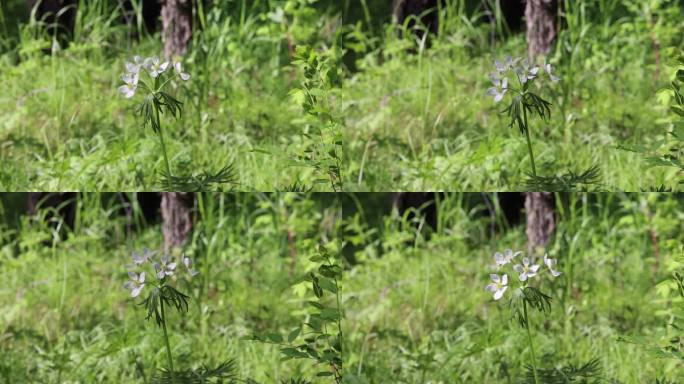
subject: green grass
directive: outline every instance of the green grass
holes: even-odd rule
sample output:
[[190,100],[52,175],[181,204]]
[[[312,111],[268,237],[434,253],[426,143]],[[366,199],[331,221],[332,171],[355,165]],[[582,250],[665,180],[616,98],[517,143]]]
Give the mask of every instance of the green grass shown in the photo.
[[[362,383],[422,383],[521,382],[529,356],[526,333],[510,315],[504,299],[496,303],[484,288],[489,281],[494,252],[509,247],[524,251],[526,242],[524,225],[510,226],[499,216],[490,217],[480,194],[456,194],[444,196],[438,210],[439,228],[433,232],[426,226],[417,232],[416,224],[378,211],[379,197],[356,196],[364,210],[357,210],[352,203],[344,206],[345,218],[359,225],[348,227],[344,234],[350,246],[344,255],[359,262],[350,269],[346,287],[349,352],[348,373]],[[552,311],[547,317],[533,310],[531,317],[539,368],[550,369],[583,364],[598,358],[603,383],[654,383],[656,378],[682,381],[682,359],[657,359],[647,348],[654,346],[665,346],[668,339],[680,333],[667,325],[680,323],[682,300],[672,293],[673,283],[669,276],[673,268],[681,269],[681,218],[684,208],[681,196],[663,195],[576,195],[562,196],[564,209],[559,209],[558,229],[548,248],[551,257],[558,258],[562,276],[542,285],[542,291],[552,296]],[[617,341],[620,336],[642,340],[649,347]],[[657,250],[651,240],[650,232],[657,234]]]
[[[439,34],[431,37],[423,48],[410,32],[400,37],[380,2],[368,1],[368,11],[322,0],[310,6],[261,2],[211,6],[205,10],[205,29],[196,32],[185,60],[192,81],[176,91],[185,106],[181,120],[162,118],[174,173],[184,175],[218,171],[229,164],[234,167],[236,183],[215,187],[240,190],[331,189],[321,171],[296,160],[316,151],[315,124],[287,94],[301,84],[302,76],[291,64],[294,47],[307,44],[323,50],[343,41],[343,87],[332,102],[332,111],[341,117],[345,161],[341,166],[345,191],[437,190],[488,191],[522,190],[531,169],[525,140],[516,129],[509,129],[501,108],[485,96],[494,59],[526,54],[524,32],[511,33],[502,25],[484,23],[481,2],[449,0],[442,10]],[[150,35],[122,24],[104,0],[83,4],[69,45],[59,48],[39,23],[27,23],[16,1],[4,7],[7,36],[1,41],[0,76],[5,91],[0,96],[2,163],[0,186],[3,190],[151,190],[160,188],[159,171],[164,168],[156,138],[134,114],[135,103],[116,94],[123,63],[135,54],[151,56],[161,51],[160,34]],[[553,104],[549,123],[531,119],[531,136],[540,176],[550,177],[582,172],[597,165],[600,181],[577,189],[634,191],[681,188],[682,172],[673,167],[652,167],[646,155],[618,148],[651,148],[665,137],[673,119],[661,90],[668,85],[676,69],[671,60],[683,45],[679,31],[682,12],[679,2],[600,1],[568,3],[556,45],[549,57],[563,81],[540,94]],[[287,23],[279,22],[278,9],[282,9]]]
[[[158,190],[162,184],[158,173],[164,168],[157,137],[151,130],[142,128],[142,119],[135,114],[136,101],[126,99],[117,92],[125,61],[130,61],[133,55],[149,56],[158,55],[162,48],[159,37],[144,34],[139,42],[131,38],[132,31],[117,23],[117,12],[101,6],[102,1],[82,5],[83,19],[68,45],[49,54],[52,40],[37,23],[19,24],[17,37],[9,40],[10,47],[0,58],[4,69],[0,74],[5,90],[0,98],[0,112],[5,117],[0,125],[2,146],[1,160],[5,165],[0,173],[0,188],[4,190],[76,190],[93,191]],[[297,73],[291,66],[284,35],[278,31],[279,26],[260,19],[261,13],[251,12],[241,19],[235,19],[233,8],[217,7],[207,12],[208,28],[194,37],[184,68],[193,78],[175,92],[184,104],[183,117],[177,121],[167,117],[162,118],[172,171],[176,175],[198,174],[202,171],[215,172],[228,165],[233,165],[236,182],[215,187],[220,189],[255,190],[267,191],[288,189],[295,185],[326,190],[313,182],[317,177],[310,168],[295,164],[293,159],[312,144],[304,135],[307,127],[300,107],[289,100],[288,92],[299,84]]]
[[[268,383],[299,376],[320,384],[331,380],[313,376],[324,369],[302,359],[283,362],[277,347],[245,339],[256,333],[284,335],[307,320],[313,293],[309,284],[293,284],[316,264],[308,261],[319,241],[326,242],[334,252],[341,238],[346,262],[340,299],[343,313],[345,383],[415,383],[522,382],[529,356],[525,331],[512,319],[504,301],[494,302],[485,290],[495,250],[525,248],[524,224],[509,223],[499,214],[490,213],[481,193],[441,195],[436,230],[389,214],[390,196],[383,194],[348,194],[343,204],[332,194],[206,194],[197,200],[195,230],[185,250],[201,273],[191,286],[181,287],[191,297],[188,317],[170,314],[169,335],[177,369],[211,366],[233,358],[238,376]],[[0,362],[0,382],[145,382],[167,364],[162,333],[123,288],[131,251],[147,247],[158,250],[162,238],[159,224],[145,223],[136,207],[127,219],[115,194],[85,194],[79,197],[73,229],[45,212],[32,221],[21,213],[22,195],[3,194],[0,239],[0,334],[3,356]],[[596,361],[603,383],[654,383],[655,378],[682,381],[683,360],[660,354],[678,349],[681,335],[682,300],[677,294],[671,272],[683,270],[681,221],[684,211],[682,196],[669,194],[559,194],[557,230],[548,247],[551,257],[558,259],[561,276],[543,283],[542,290],[552,297],[552,311],[547,316],[533,311],[531,319],[539,369],[554,369]],[[495,207],[500,195],[487,195]]]
[[[126,265],[130,263],[130,252],[144,248],[160,249],[161,229],[158,224],[144,224],[134,209],[131,221],[125,220],[116,196],[87,194],[79,197],[76,224],[73,230],[62,228],[60,236],[46,218],[30,223],[27,216],[3,220],[0,263],[0,331],[3,357],[0,362],[0,383],[31,382],[59,383],[74,382],[148,382],[158,369],[166,367],[163,333],[152,320],[145,322],[145,312],[122,286],[127,279]],[[287,332],[300,324],[312,292],[306,287],[292,284],[312,266],[307,257],[313,256],[317,242],[335,241],[334,219],[340,212],[334,196],[316,195],[290,195],[223,194],[204,196],[194,234],[185,251],[195,259],[200,274],[189,288],[182,289],[191,296],[189,315],[182,317],[170,311],[169,333],[176,369],[196,368],[203,364],[214,366],[233,358],[240,378],[270,383],[298,376],[311,377],[320,370],[303,360],[281,362],[278,348],[243,339],[256,332]],[[19,196],[2,195],[3,209],[9,213],[23,199]],[[288,230],[294,234],[288,242]]]
[[[494,59],[527,55],[524,33],[503,38],[488,26],[471,21],[476,17],[456,7],[461,2],[451,2],[441,34],[432,38],[429,47],[422,49],[412,34],[402,40],[392,30],[378,41],[368,41],[357,63],[359,71],[351,75],[346,85],[347,128],[345,132],[346,153],[348,160],[346,190],[397,191],[447,190],[477,191],[522,190],[531,168],[525,140],[515,127],[509,129],[506,116],[500,113],[506,105],[496,105],[485,93],[490,84],[488,74],[494,70]],[[600,183],[579,188],[602,190],[642,191],[662,187],[677,190],[683,175],[675,169],[663,167],[649,168],[644,154],[617,149],[619,145],[648,147],[665,136],[671,116],[656,93],[668,85],[675,72],[669,62],[683,43],[677,33],[681,12],[679,5],[672,3],[650,6],[650,14],[623,9],[623,13],[599,14],[595,6],[579,1],[566,12],[569,26],[561,29],[557,45],[548,58],[554,65],[563,81],[540,94],[553,104],[551,121],[543,123],[537,118],[530,119],[532,140],[540,175],[549,176],[583,172],[594,165],[600,167]],[[641,8],[635,1],[618,7]],[[658,20],[656,26],[648,27],[649,17]],[[657,51],[652,48],[655,40],[660,45]]]

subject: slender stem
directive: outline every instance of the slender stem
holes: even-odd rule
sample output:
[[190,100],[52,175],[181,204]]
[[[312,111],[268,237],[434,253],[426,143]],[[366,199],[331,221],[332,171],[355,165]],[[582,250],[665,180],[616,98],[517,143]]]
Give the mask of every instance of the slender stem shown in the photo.
[[[335,285],[336,291],[336,301],[338,313],[338,318],[337,323],[339,336],[340,348],[340,360],[344,361],[343,356],[343,348],[344,342],[342,328],[341,326],[342,316],[340,301],[340,297],[338,281],[336,277],[333,280]],[[341,379],[336,369],[335,374],[336,378],[335,379],[338,383]],[[328,258],[328,264],[333,268],[333,262]],[[343,368],[340,366],[340,370]]]
[[175,382],[175,376],[174,372],[173,361],[171,351],[167,330],[165,317],[163,300],[160,299],[161,313],[163,330],[164,334],[165,341],[167,353],[167,357],[172,380],[172,382]]
[[523,109],[524,129],[525,133],[532,167],[533,174],[536,178],[537,174],[535,164],[534,156],[532,148],[528,125],[526,109],[523,105]]
[[158,134],[163,155],[167,174],[167,184],[169,188],[170,184],[171,173],[165,144],[163,135],[163,131],[161,125],[159,115],[159,110],[155,105],[155,117],[157,121],[158,130]]
[[534,346],[530,328],[526,302],[523,298],[523,304],[525,323],[525,327],[527,332],[528,340],[531,352],[532,363],[531,363],[533,371],[534,378],[536,384],[540,384],[540,383],[536,367],[536,360]]

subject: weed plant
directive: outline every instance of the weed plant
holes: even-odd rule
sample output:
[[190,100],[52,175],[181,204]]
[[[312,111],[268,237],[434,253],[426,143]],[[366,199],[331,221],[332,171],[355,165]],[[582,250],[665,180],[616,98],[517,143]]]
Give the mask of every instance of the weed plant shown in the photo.
[[[437,195],[435,223],[429,226],[420,210],[400,216],[392,212],[388,194],[352,194],[344,203],[344,256],[351,264],[345,275],[346,379],[356,383],[392,382],[403,383],[429,382],[578,383],[627,383],[682,382],[682,361],[675,357],[663,359],[653,355],[649,347],[655,346],[679,353],[678,313],[682,303],[673,274],[682,270],[674,263],[681,258],[681,217],[684,211],[683,197],[673,194],[598,194],[584,193],[556,194],[557,227],[545,250],[557,263],[551,265],[562,273],[554,278],[543,258],[527,261],[527,271],[537,274],[521,283],[518,272],[509,268],[518,263],[525,272],[523,254],[508,253],[512,261],[498,270],[490,255],[510,244],[525,244],[525,222],[505,214],[507,200],[503,194],[458,193]],[[503,273],[507,274],[507,290],[484,291],[483,275],[490,264],[503,289]],[[648,345],[620,342],[621,337],[645,341]],[[496,291],[503,292],[496,306],[491,298]],[[532,356],[526,323],[529,327],[535,352]]]
[[[279,347],[242,340],[252,334],[266,331],[284,333],[302,325],[302,318],[309,309],[301,284],[292,287],[297,278],[314,265],[307,259],[315,254],[318,243],[326,244],[332,255],[340,209],[333,196],[313,194],[196,194],[194,231],[184,248],[184,256],[193,259],[191,269],[199,273],[190,278],[181,254],[171,253],[164,264],[158,252],[153,261],[126,270],[122,266],[132,264],[131,251],[149,247],[157,250],[161,241],[160,223],[147,221],[140,205],[126,202],[135,201],[135,193],[127,194],[82,194],[75,200],[74,225],[69,225],[51,209],[40,210],[36,218],[22,215],[22,195],[0,194],[0,308],[0,333],[3,339],[0,363],[0,382],[93,382],[110,383],[133,382],[171,382],[172,374],[177,382],[217,381],[216,376],[235,377],[242,382],[267,384],[304,376],[315,384],[329,382],[330,378],[315,378],[321,367],[305,360],[282,362]],[[159,279],[153,266],[155,262],[173,275]],[[122,287],[129,271],[137,273],[127,292]]]

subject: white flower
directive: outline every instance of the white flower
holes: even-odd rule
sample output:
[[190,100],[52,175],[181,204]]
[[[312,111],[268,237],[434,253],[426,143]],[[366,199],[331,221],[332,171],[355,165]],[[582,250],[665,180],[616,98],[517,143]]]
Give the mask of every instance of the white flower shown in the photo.
[[506,249],[503,254],[499,252],[496,252],[494,256],[497,267],[501,267],[511,262],[517,255],[521,254],[521,252],[515,252],[515,253],[510,249]]
[[168,67],[169,61],[161,62],[157,56],[146,59],[146,67],[149,72],[151,77],[154,78],[158,77],[161,73],[165,72]]
[[176,267],[176,262],[169,262],[169,257],[166,255],[164,255],[161,260],[161,264],[155,262],[154,266],[156,273],[157,278],[161,280],[166,276],[172,276],[173,272]]
[[508,279],[507,274],[503,274],[501,277],[496,274],[490,274],[490,277],[493,283],[491,283],[486,286],[486,290],[492,292],[494,300],[498,300],[502,298],[504,294],[508,287]]
[[133,62],[126,62],[125,64],[126,70],[130,73],[135,73],[135,74],[139,73],[140,69],[144,64],[144,62],[141,58],[141,57],[137,55],[133,57]]
[[127,290],[128,288],[131,292],[131,297],[135,298],[140,294],[145,285],[145,272],[141,272],[139,276],[136,272],[127,272],[131,280],[125,283],[124,286]]
[[524,85],[528,81],[534,79],[537,75],[539,71],[539,66],[532,66],[528,60],[525,60],[516,70],[521,81]]
[[132,252],[132,259],[135,266],[138,266],[149,261],[152,257],[154,253],[145,248],[141,254],[137,252]]
[[506,76],[502,79],[498,77],[498,74],[493,73],[489,75],[491,80],[492,80],[494,87],[492,87],[487,90],[487,94],[493,96],[495,104],[501,101],[506,94],[508,85],[508,80]]
[[562,273],[554,269],[557,263],[557,260],[549,258],[548,259],[548,254],[545,254],[543,260],[545,265],[547,266],[553,277],[557,277]]
[[180,77],[183,81],[187,81],[190,77],[190,75],[186,73],[182,72],[182,64],[179,62],[175,62],[174,64],[174,68],[177,73],[178,73]]
[[136,91],[139,78],[138,73],[128,73],[121,75],[121,79],[125,84],[119,87],[118,89],[126,98],[130,98],[134,96]]
[[536,264],[530,264],[530,260],[527,258],[522,258],[522,265],[518,264],[514,266],[514,270],[519,273],[519,277],[520,281],[525,281],[529,278],[536,276],[538,270],[540,266]]
[[545,70],[546,72],[549,76],[552,82],[557,82],[561,79],[552,73],[553,69],[550,63],[547,63],[545,66]]
[[192,269],[192,261],[191,259],[187,257],[183,257],[183,263],[185,266],[188,272],[191,276],[194,276],[198,274],[199,272],[195,270]]
[[502,73],[506,71],[514,69],[514,68],[519,60],[520,62],[520,58],[512,58],[510,55],[506,56],[504,63],[498,60],[496,60],[494,64],[496,69],[498,73]]

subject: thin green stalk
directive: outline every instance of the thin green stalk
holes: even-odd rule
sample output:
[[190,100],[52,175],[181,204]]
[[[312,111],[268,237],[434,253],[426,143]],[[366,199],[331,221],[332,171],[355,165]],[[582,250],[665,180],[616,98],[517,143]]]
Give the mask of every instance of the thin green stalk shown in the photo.
[[163,155],[167,174],[167,183],[170,188],[170,180],[171,176],[170,165],[168,159],[166,148],[164,140],[163,133],[159,116],[159,110],[155,105],[155,117],[157,121],[158,130],[158,134]]
[[175,376],[171,351],[166,325],[163,300],[160,299],[161,313],[163,330],[164,334],[166,348],[170,374],[171,374],[172,382],[175,382]]
[[525,323],[525,327],[527,332],[528,340],[531,352],[532,366],[534,378],[536,384],[540,384],[540,383],[536,367],[536,360],[534,346],[530,328],[526,302],[527,301],[523,300],[523,304]]
[[523,107],[523,109],[524,129],[526,137],[528,149],[531,161],[532,168],[533,174],[536,178],[537,174],[535,164],[534,156],[532,148],[531,140],[530,138],[526,110],[524,106]]

